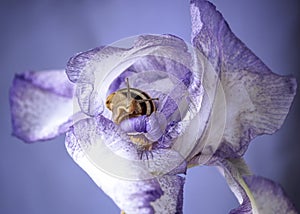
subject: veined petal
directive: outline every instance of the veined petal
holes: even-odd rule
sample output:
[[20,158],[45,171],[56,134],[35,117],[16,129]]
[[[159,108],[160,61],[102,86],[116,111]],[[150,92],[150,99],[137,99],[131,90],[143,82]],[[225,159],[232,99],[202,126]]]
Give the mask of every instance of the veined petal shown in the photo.
[[267,134],[272,134],[280,128],[284,121],[288,113],[296,91],[296,83],[295,79],[288,77],[283,77],[270,73],[271,74],[258,75],[245,70],[240,72],[232,73],[227,73],[223,75],[223,86],[227,103],[226,108],[226,125],[221,147],[219,149],[217,155],[221,157],[239,157],[243,155],[247,149],[249,142],[258,135]]
[[297,213],[293,205],[286,196],[283,190],[280,185],[268,179],[259,176],[253,175],[248,170],[246,165],[242,159],[238,159],[224,160],[217,159],[217,160],[210,163],[219,167],[222,173],[226,179],[229,186],[241,205],[235,209],[231,210],[230,214],[265,214],[269,213],[286,214],[295,214]]
[[233,71],[248,70],[248,71],[262,74],[271,72],[267,66],[249,49],[246,46],[241,40],[237,38],[231,30],[228,24],[220,12],[216,10],[216,8],[213,4],[206,0],[191,0],[191,8],[192,34],[192,44],[202,52],[219,72],[229,71],[229,72]]
[[[187,85],[191,80],[191,72],[186,71],[186,67],[191,66],[191,60],[187,45],[183,40],[171,35],[141,35],[123,40],[104,47],[97,48],[76,55],[69,60],[66,70],[70,80],[76,84],[76,94],[81,109],[87,114],[93,116],[102,113],[103,107],[107,96],[118,89],[125,81],[125,76],[143,72],[147,77],[150,82],[153,82],[153,77],[157,77],[159,72],[161,72],[178,82],[182,81]],[[130,83],[134,82],[133,77],[130,77]],[[139,79],[136,81],[142,81],[146,79]],[[143,70],[147,65],[147,71]],[[174,70],[174,63],[177,67]],[[162,80],[160,83],[163,84]]]
[[[70,77],[76,84],[76,95],[80,105],[80,109],[90,116],[96,116],[100,114],[107,118],[113,118],[113,120],[126,117],[127,112],[122,110],[126,101],[126,95],[116,96],[123,98],[124,102],[116,102],[111,111],[107,108],[102,108],[103,112],[95,111],[91,111],[91,109],[97,109],[96,105],[90,103],[98,99],[97,103],[102,106],[106,101],[107,97],[118,90],[127,88],[127,82],[124,80],[128,79],[128,85],[133,89],[144,92],[151,98],[159,98],[155,102],[157,112],[164,116],[166,121],[162,123],[161,129],[136,130],[136,131],[145,133],[146,140],[157,141],[160,148],[170,148],[174,149],[189,159],[198,140],[202,134],[207,124],[207,120],[210,114],[211,105],[210,101],[214,99],[216,76],[210,65],[200,52],[187,44],[180,38],[170,35],[143,35],[126,39],[111,45],[102,48],[98,48],[75,56],[68,62],[67,72]],[[136,118],[121,124],[125,130],[140,127],[139,121]],[[206,89],[202,84],[205,75],[208,80]],[[202,103],[203,96],[208,97],[208,104],[204,105]],[[213,149],[208,149],[211,156],[218,147],[215,144]],[[165,127],[173,127],[174,132],[170,133]],[[197,155],[204,147],[200,145],[197,149]],[[124,44],[127,44],[126,49]],[[152,121],[147,124],[150,125]]]
[[[67,132],[66,143],[66,147],[70,155],[74,160],[113,201],[126,213],[182,213],[183,193],[184,178],[176,174],[185,173],[185,166],[170,171],[166,174],[161,174],[155,175],[155,171],[151,171],[152,164],[150,159],[149,162],[140,160],[138,154],[134,150],[135,148],[129,140],[128,136],[124,133],[113,123],[102,116],[98,118],[91,118],[82,120],[75,124],[71,130]],[[153,153],[153,162],[161,154]],[[162,151],[162,157],[169,154]],[[161,162],[159,166],[161,169]]]
[[296,214],[297,212],[295,209],[294,205],[289,201],[285,193],[280,185],[271,180],[258,176],[252,175],[254,176],[247,176],[243,178],[251,191],[256,203],[257,209],[260,213],[273,213],[292,214]]
[[225,109],[226,121],[224,132],[221,141],[221,145],[216,154],[218,157],[228,158],[241,157],[245,152],[250,141],[258,135],[265,134],[271,134],[280,128],[288,112],[296,92],[296,82],[294,78],[280,76],[271,72],[269,68],[244,45],[231,31],[228,25],[222,16],[211,3],[205,0],[191,0],[192,30],[192,43],[197,48],[206,56],[218,74],[225,94],[226,104],[223,108]]
[[20,74],[16,74],[13,81],[13,84],[10,90],[10,100],[13,130],[13,134],[26,142],[31,142],[50,139],[68,130],[70,119],[73,114],[73,102],[72,104],[74,86],[68,79],[64,71],[62,69],[53,71],[35,72],[31,71]]
[[70,81],[74,83],[76,83],[79,81],[91,82],[93,80],[93,76],[87,75],[88,74],[83,71],[85,71],[84,68],[90,65],[89,64],[89,63],[102,48],[103,50],[103,47],[98,47],[81,53],[79,53],[74,56],[70,58],[67,64],[66,72]]
[[163,194],[159,200],[157,200],[152,203],[155,211],[155,213],[169,214],[170,213],[182,214],[184,212],[182,211],[183,205],[183,189],[185,180],[184,177],[183,177],[176,175],[165,175],[157,178],[158,181],[162,190],[163,190]]

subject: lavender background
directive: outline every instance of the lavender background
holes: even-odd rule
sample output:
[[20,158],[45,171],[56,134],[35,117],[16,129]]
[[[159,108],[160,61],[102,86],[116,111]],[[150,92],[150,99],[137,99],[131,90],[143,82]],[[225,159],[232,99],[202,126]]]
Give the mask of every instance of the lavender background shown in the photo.
[[[0,213],[7,214],[64,214],[68,213],[79,214],[119,213],[118,209],[113,203],[71,159],[64,148],[64,136],[52,141],[28,145],[11,136],[11,127],[8,98],[8,92],[14,74],[28,69],[37,70],[64,68],[69,57],[78,52],[113,42],[122,38],[143,33],[171,33],[190,41],[190,26],[189,5],[187,0],[157,0],[147,1],[133,0],[129,1],[113,0],[90,1],[76,0],[30,0],[24,1],[10,0],[2,1],[0,3],[0,63],[1,69],[0,88],[1,139],[0,146]],[[232,29],[274,72],[282,74],[293,74],[300,80],[299,70],[300,64],[298,52],[300,48],[300,17],[298,0],[250,0],[244,1],[234,0],[218,1],[213,1],[228,21]],[[247,161],[255,173],[272,179],[282,184],[300,211],[300,188],[298,183],[300,179],[300,142],[299,129],[296,122],[299,122],[299,92],[283,128],[272,136],[259,137],[251,145],[246,156]],[[197,167],[188,172],[185,193],[184,212],[188,214],[199,213],[226,213],[238,204],[220,174],[212,167]]]

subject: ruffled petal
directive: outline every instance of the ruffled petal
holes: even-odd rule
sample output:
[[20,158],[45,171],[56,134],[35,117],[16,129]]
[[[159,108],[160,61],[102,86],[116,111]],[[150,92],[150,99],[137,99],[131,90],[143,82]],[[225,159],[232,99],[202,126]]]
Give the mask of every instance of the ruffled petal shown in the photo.
[[213,4],[206,0],[191,0],[191,6],[192,36],[191,34],[192,44],[202,52],[206,56],[213,66],[216,69],[220,72],[228,71],[230,72],[244,70],[260,74],[271,73],[269,69],[251,50],[247,48],[245,44],[234,35],[229,26],[220,12],[216,10],[216,8]]
[[176,175],[164,175],[166,176],[158,177],[157,179],[163,192],[163,194],[160,199],[155,201],[152,203],[155,211],[155,213],[169,214],[172,213],[181,214],[183,213],[182,208],[183,210],[183,190],[185,179],[184,177]]
[[[162,54],[167,53],[171,46],[173,50],[178,50],[182,54],[187,48],[182,40],[176,37],[168,35],[156,36],[146,35],[130,38],[124,41],[118,42],[108,46],[97,48],[76,55],[70,59],[67,65],[66,71],[70,80],[77,85],[76,93],[80,107],[86,114],[93,116],[100,114],[103,110],[103,101],[107,97],[108,84],[113,80],[109,80],[118,76],[140,58],[140,57],[155,54]],[[179,61],[181,58],[177,54],[173,54]]]
[[269,68],[244,45],[231,31],[228,25],[221,14],[216,9],[214,5],[205,0],[191,0],[192,30],[192,43],[197,48],[205,55],[219,76],[226,100],[226,105],[223,106],[226,116],[226,123],[223,135],[221,139],[221,145],[216,154],[218,157],[228,158],[241,157],[246,150],[250,141],[258,135],[265,134],[271,134],[280,128],[288,112],[296,92],[296,82],[294,78],[280,76],[271,72]]
[[[157,171],[163,169],[162,163],[165,156],[169,161],[171,156],[176,163],[176,154],[171,152],[163,151],[153,152],[152,159],[146,160],[140,160],[134,146],[130,141],[127,135],[120,130],[114,123],[102,116],[97,118],[91,118],[82,120],[75,124],[71,130],[67,132],[66,141],[66,147],[70,155],[74,160],[93,180],[119,207],[127,213],[182,213],[183,193],[184,178],[176,174],[184,173],[186,168],[182,159],[180,161],[184,164],[179,167],[167,169],[164,173]],[[153,163],[157,164],[156,169]]]
[[271,180],[258,176],[246,176],[244,179],[246,183],[251,191],[256,202],[257,210],[258,208],[259,213],[273,213],[292,214],[296,214],[297,212],[295,209],[294,205],[289,201],[285,193],[280,185]]
[[268,179],[259,176],[253,175],[248,170],[246,165],[242,159],[221,160],[219,159],[216,161],[211,162],[211,164],[218,166],[226,179],[229,186],[237,198],[241,205],[235,209],[231,210],[230,214],[265,214],[269,213],[286,214],[296,214],[297,212],[294,207],[285,194],[283,190],[280,185]]
[[[72,57],[68,63],[67,72],[71,80],[76,83],[76,95],[78,99],[81,110],[91,116],[96,116],[100,114],[108,118],[123,118],[128,116],[126,111],[118,111],[125,101],[117,103],[112,111],[107,108],[103,107],[107,97],[118,90],[126,88],[127,85],[125,80],[127,79],[131,88],[141,90],[153,98],[159,98],[155,101],[156,107],[156,111],[162,115],[161,125],[159,129],[154,129],[150,122],[154,121],[148,121],[146,129],[142,123],[136,118],[122,123],[121,125],[125,130],[138,128],[136,131],[145,133],[146,138],[151,141],[158,142],[160,148],[171,148],[177,151],[189,160],[194,153],[198,154],[203,150],[204,146],[198,140],[202,135],[206,127],[212,106],[212,101],[215,95],[217,80],[215,72],[202,54],[187,44],[180,38],[170,35],[143,35],[123,40],[108,46],[91,50]],[[208,156],[212,155],[219,146],[213,143],[208,143],[207,150]],[[168,127],[172,127],[173,132],[167,131]],[[90,109],[101,109],[101,111],[94,111]],[[203,97],[206,97],[204,104]]]
[[70,119],[73,114],[73,102],[72,104],[74,86],[68,79],[64,71],[62,69],[53,71],[35,72],[31,71],[20,74],[16,74],[13,81],[13,84],[10,90],[10,100],[12,120],[13,135],[14,135],[26,142],[31,142],[50,139],[55,137],[58,135],[67,131],[71,122]]
[[226,106],[227,117],[225,130],[222,141],[222,146],[220,147],[217,155],[221,157],[239,157],[244,154],[250,141],[258,135],[267,134],[272,134],[280,128],[286,117],[296,92],[296,84],[295,79],[288,77],[281,77],[271,73],[263,75],[259,75],[246,71],[238,72],[224,75],[223,82],[223,86],[226,98],[227,105]]

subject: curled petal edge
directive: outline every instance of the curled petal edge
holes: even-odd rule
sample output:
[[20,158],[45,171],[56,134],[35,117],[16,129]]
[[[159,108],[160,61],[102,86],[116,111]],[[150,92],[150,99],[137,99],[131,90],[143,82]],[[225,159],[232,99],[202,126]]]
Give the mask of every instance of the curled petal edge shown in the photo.
[[266,134],[272,134],[280,128],[284,121],[288,113],[296,92],[296,79],[289,76],[286,77],[275,74],[240,40],[233,33],[222,15],[213,4],[205,0],[191,0],[192,36],[192,43],[198,50],[204,54],[218,74],[225,94],[226,104],[224,107],[226,116],[226,123],[220,147],[214,155],[221,158],[237,158],[242,156],[246,151],[251,140],[259,135]]
[[[107,135],[112,135],[113,129],[106,129],[104,128],[110,124],[103,125],[103,129],[95,126],[98,120],[94,118],[90,118],[85,120],[82,120],[72,126],[71,130],[67,132],[65,144],[68,152],[73,159],[92,179],[118,206],[122,210],[126,213],[182,213],[183,197],[183,189],[185,178],[177,174],[185,172],[181,170],[177,171],[173,171],[168,174],[156,176],[150,179],[140,180],[129,180],[125,178],[117,177],[104,171],[89,157],[88,150],[93,149],[94,142],[91,140],[96,133],[100,134],[106,132]],[[112,140],[113,148],[122,147],[122,145],[115,145],[118,144],[124,144],[128,147],[128,142],[124,142],[115,136],[113,139],[107,139],[108,141]]]
[[71,123],[71,118],[73,114],[73,97],[74,85],[69,82],[64,70],[53,70],[49,71],[39,72],[30,71],[15,75],[12,86],[10,89],[10,102],[12,122],[13,134],[17,137],[28,143],[51,139],[67,131]]
[[240,206],[230,211],[230,214],[250,214],[271,213],[286,214],[284,213],[293,214],[298,214],[294,206],[290,201],[284,192],[281,186],[273,181],[256,175],[252,175],[250,171],[245,163],[243,159],[228,159],[226,160],[216,159],[212,161],[209,164],[219,167],[220,171],[225,178],[230,188],[235,195],[239,202]]

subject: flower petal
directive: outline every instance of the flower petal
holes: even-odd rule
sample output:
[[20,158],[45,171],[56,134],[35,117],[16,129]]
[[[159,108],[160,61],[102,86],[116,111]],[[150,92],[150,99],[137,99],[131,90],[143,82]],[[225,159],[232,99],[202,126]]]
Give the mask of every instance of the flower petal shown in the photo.
[[66,72],[70,81],[74,83],[76,83],[79,81],[83,81],[88,82],[92,81],[92,75],[89,79],[89,76],[83,71],[85,71],[84,68],[89,65],[90,60],[92,60],[95,56],[103,47],[99,47],[83,52],[79,53],[74,56],[70,58],[67,64]]
[[248,170],[243,160],[241,159],[221,160],[219,159],[212,164],[219,166],[222,172],[223,172],[228,184],[233,192],[236,196],[238,200],[241,205],[230,212],[232,214],[255,214],[262,213],[295,214],[297,213],[294,207],[285,194],[283,190],[280,185],[268,179],[259,176],[251,175]]
[[163,194],[159,200],[157,200],[152,203],[155,211],[155,213],[169,214],[170,213],[182,214],[184,212],[182,211],[183,205],[183,193],[184,181],[185,181],[184,177],[183,177],[176,175],[164,175],[166,176],[158,177],[157,179],[163,192]]
[[[175,174],[186,172],[184,167],[180,167],[166,174],[158,175],[150,175],[146,168],[149,163],[151,167],[151,160],[148,162],[137,160],[138,156],[133,145],[117,126],[109,120],[101,116],[98,118],[91,118],[82,120],[75,124],[71,130],[67,132],[66,143],[66,147],[70,155],[74,160],[93,180],[125,213],[182,213],[183,193],[184,178]],[[153,154],[153,159],[156,159],[156,154]],[[159,164],[160,169],[163,165]]]
[[232,32],[227,23],[220,12],[216,10],[216,8],[213,4],[206,0],[191,0],[191,8],[192,34],[192,44],[202,52],[206,56],[213,66],[215,68],[220,72],[228,71],[232,72],[233,71],[247,70],[249,71],[263,74],[271,72],[267,66],[250,50],[246,46],[243,42],[238,39]]
[[15,75],[12,86],[10,90],[10,100],[12,120],[13,134],[26,142],[31,142],[50,139],[55,137],[60,134],[66,132],[68,128],[68,122],[73,113],[73,106],[72,102],[73,96],[73,90],[74,86],[69,81],[64,71],[62,69],[53,71],[35,72],[31,71]]
[[259,176],[248,176],[244,178],[246,183],[251,191],[255,199],[257,208],[258,209],[260,213],[286,213],[288,214],[297,213],[293,204],[288,200],[286,195],[281,186],[273,181],[270,180]]
[[226,102],[226,106],[224,106],[226,117],[226,123],[222,139],[222,143],[216,155],[220,157],[229,158],[239,157],[243,155],[247,148],[250,141],[258,135],[265,134],[271,134],[280,128],[288,112],[296,92],[296,82],[294,78],[280,76],[271,72],[269,68],[244,45],[231,31],[228,25],[222,16],[211,3],[205,0],[191,0],[192,29],[192,43],[197,48],[205,55],[219,75],[220,80],[225,94]]
[[[207,124],[207,119],[210,114],[211,104],[208,97],[206,106],[201,104],[202,96],[204,96],[203,87],[201,84],[202,75],[210,76],[210,83],[213,83],[214,70],[211,72],[210,67],[206,62],[201,60],[202,58],[196,60],[186,53],[181,54],[182,60],[187,64],[199,60],[204,65],[197,66],[195,62],[194,67],[191,65],[187,67],[179,62],[173,59],[170,53],[165,56],[155,56],[153,55],[141,57],[130,67],[119,76],[113,80],[110,86],[109,93],[126,87],[125,82],[126,77],[130,80],[130,86],[144,91],[152,97],[158,98],[157,105],[157,111],[160,115],[161,121],[160,123],[152,117],[148,117],[150,123],[141,123],[142,118],[129,119],[128,121],[121,123],[125,130],[133,130],[138,127],[141,132],[147,132],[147,138],[156,141],[153,137],[157,138],[158,142],[164,148],[172,146],[173,140],[180,136],[180,140],[175,143],[174,148],[188,159],[192,151],[196,145],[197,140]],[[144,126],[150,125],[152,121],[155,124],[161,124],[165,128],[158,130],[145,130]],[[210,91],[210,99],[214,94],[214,86],[209,86],[212,87],[205,92]],[[166,130],[165,136],[158,140],[161,135],[161,130]],[[200,145],[196,153],[199,153],[204,147]],[[209,152],[211,156],[215,150]],[[172,131],[168,129],[172,126]],[[158,45],[157,49],[162,48]],[[166,129],[166,125],[170,127]],[[195,67],[198,68],[195,72]],[[166,120],[167,124],[163,121]],[[139,128],[143,125],[142,129]]]
[[[131,87],[145,92],[149,97],[158,98],[156,110],[164,116],[167,122],[162,121],[162,128],[173,126],[173,132],[171,133],[166,130],[161,130],[149,129],[146,137],[153,141],[158,141],[163,148],[171,147],[189,159],[191,153],[207,124],[207,120],[210,114],[210,110],[212,106],[209,99],[213,99],[215,88],[215,73],[200,52],[187,44],[181,39],[171,35],[144,35],[126,39],[106,47],[92,50],[75,56],[69,60],[67,71],[72,81],[76,82],[77,89],[76,94],[79,101],[80,107],[87,115],[96,116],[100,114],[108,118],[119,118],[118,104],[111,112],[108,108],[103,108],[103,112],[89,110],[94,109],[98,109],[90,102],[94,102],[95,98],[100,99],[97,103],[103,106],[106,101],[107,96],[120,89],[126,88],[126,81],[127,77]],[[130,129],[142,124],[132,124],[137,121],[137,118],[121,125],[126,129]],[[205,76],[209,76],[208,86],[205,93],[201,82]],[[204,95],[209,97],[206,105],[202,105],[202,98]],[[213,149],[208,149],[210,157],[219,146],[215,145]],[[197,149],[197,155],[204,147],[200,145]],[[168,136],[159,137],[163,134],[168,134]],[[123,44],[127,44],[126,48]]]
[[[138,64],[138,61],[148,61],[146,59],[140,60],[143,56],[145,58],[148,56],[160,56],[175,60],[175,61],[184,64],[190,63],[186,59],[190,55],[187,51],[187,46],[183,40],[171,35],[144,35],[125,39],[105,47],[96,48],[76,55],[69,60],[66,71],[71,81],[77,84],[76,94],[81,108],[85,113],[92,116],[100,114],[103,109],[103,103],[111,92],[116,90],[117,86],[110,83],[117,77],[115,83],[120,85],[124,80],[121,74],[125,72],[130,73],[131,71],[126,71],[133,64]],[[158,68],[156,65],[154,72],[161,71],[164,66],[168,66],[168,63],[164,63]],[[172,71],[177,73],[172,75],[174,76],[184,73],[177,69]],[[187,77],[185,81],[189,81],[189,77]],[[138,73],[142,71],[134,71]],[[125,44],[127,45],[124,49]]]

